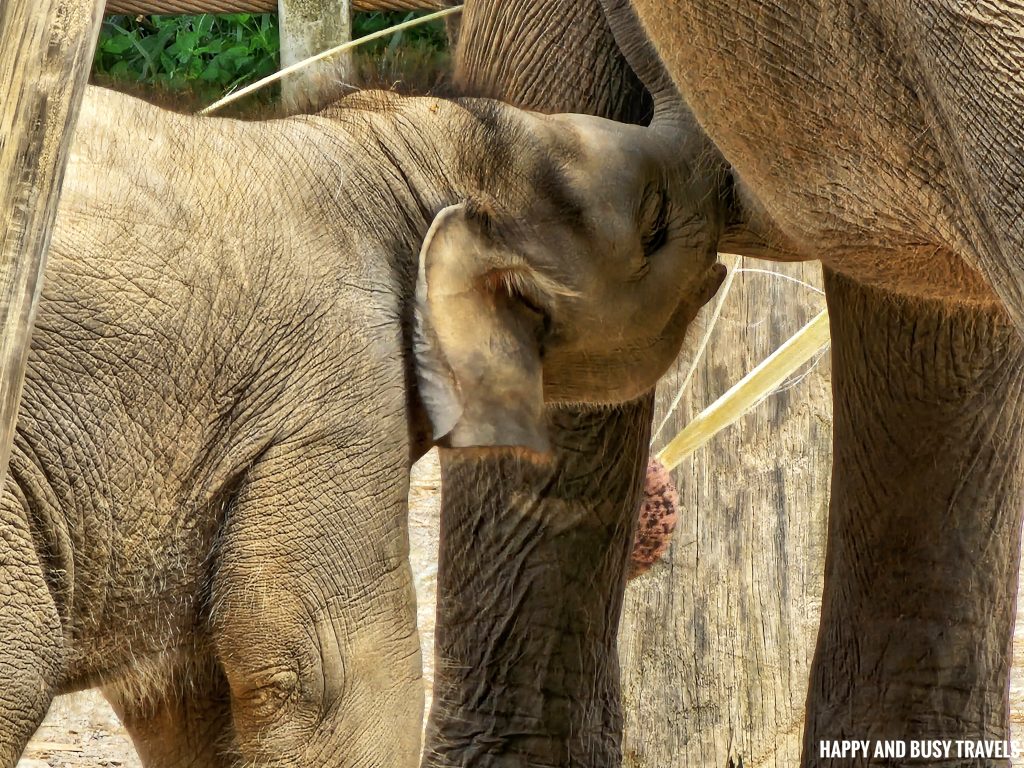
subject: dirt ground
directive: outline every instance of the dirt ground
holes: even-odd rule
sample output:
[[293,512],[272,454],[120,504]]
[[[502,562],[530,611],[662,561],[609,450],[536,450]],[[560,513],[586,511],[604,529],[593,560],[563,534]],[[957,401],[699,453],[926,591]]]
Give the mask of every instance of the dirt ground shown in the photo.
[[[29,745],[17,768],[90,768],[110,766],[126,768],[142,768],[129,739],[110,708],[98,693],[86,692],[59,698],[53,705],[47,718]],[[432,679],[433,637],[433,608],[436,591],[437,526],[440,479],[436,456],[432,451],[414,470],[410,495],[411,526],[410,531],[413,566],[416,574],[419,605],[419,623],[425,663],[425,681],[428,698]],[[1014,670],[1011,685],[1011,706],[1014,735],[1024,737],[1024,610],[1019,610],[1014,635]],[[1018,606],[1024,606],[1024,595],[1018,593]]]

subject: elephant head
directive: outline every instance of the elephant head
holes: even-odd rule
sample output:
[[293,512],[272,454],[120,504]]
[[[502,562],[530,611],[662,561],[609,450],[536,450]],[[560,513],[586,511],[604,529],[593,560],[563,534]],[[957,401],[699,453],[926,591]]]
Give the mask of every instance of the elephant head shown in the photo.
[[544,402],[618,403],[632,400],[649,391],[678,354],[686,329],[700,307],[714,295],[725,273],[716,260],[720,219],[709,176],[699,156],[678,153],[685,127],[662,111],[648,129],[583,115],[544,116],[494,105],[487,107],[511,151],[493,163],[501,167],[486,189],[439,211],[421,248],[416,296],[418,322],[416,348],[419,388],[437,439],[449,447],[517,446],[544,453],[549,449],[542,418]]

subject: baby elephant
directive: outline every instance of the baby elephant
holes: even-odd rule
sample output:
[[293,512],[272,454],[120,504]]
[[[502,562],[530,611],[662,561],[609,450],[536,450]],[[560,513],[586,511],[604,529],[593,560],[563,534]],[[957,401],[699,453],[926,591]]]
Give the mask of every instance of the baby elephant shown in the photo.
[[688,323],[721,283],[714,247],[719,225],[708,189],[679,159],[671,133],[576,116],[540,116],[491,102],[401,98],[387,93],[357,93],[317,116],[255,123],[181,116],[95,88],[86,97],[65,182],[33,343],[9,475],[0,504],[0,766],[12,766],[56,694],[100,685],[124,721],[147,766],[416,766],[423,699],[406,519],[410,464],[434,443],[456,448],[519,450],[534,460],[548,448],[541,415],[544,401],[622,402],[648,391],[677,353]]

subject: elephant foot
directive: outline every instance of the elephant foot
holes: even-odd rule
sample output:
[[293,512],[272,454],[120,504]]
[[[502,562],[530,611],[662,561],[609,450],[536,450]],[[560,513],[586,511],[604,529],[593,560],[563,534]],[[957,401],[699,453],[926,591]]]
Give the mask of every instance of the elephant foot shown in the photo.
[[[1021,532],[1024,404],[1021,394],[1024,346],[1006,316],[998,309],[908,298],[865,287],[828,272],[826,286],[832,320],[835,452],[821,623],[809,688],[803,762],[805,766],[892,765],[917,762],[907,757],[864,755],[837,759],[822,748],[829,741],[938,741],[999,743],[1008,738],[1008,688]],[[1006,759],[990,752],[955,753],[929,764],[968,765],[1007,765]]]

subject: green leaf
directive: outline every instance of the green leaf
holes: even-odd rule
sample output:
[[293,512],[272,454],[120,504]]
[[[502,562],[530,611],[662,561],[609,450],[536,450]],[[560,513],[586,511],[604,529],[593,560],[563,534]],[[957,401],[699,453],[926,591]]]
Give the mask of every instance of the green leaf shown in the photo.
[[198,57],[208,54],[218,54],[222,52],[224,48],[225,42],[222,38],[216,38],[211,40],[207,43],[194,49],[193,53]]
[[105,53],[116,55],[122,54],[126,51],[132,48],[132,40],[127,35],[119,34],[119,35],[108,38],[102,42],[100,49]]
[[199,16],[195,27],[196,34],[200,37],[205,37],[209,35],[213,29],[215,22],[215,17],[211,14],[204,14]]
[[131,69],[127,60],[120,60],[114,64],[110,71],[110,75],[123,79],[129,79],[133,80],[137,79]]
[[199,76],[199,78],[204,81],[211,82],[216,82],[222,77],[222,71],[217,64],[210,64]]

